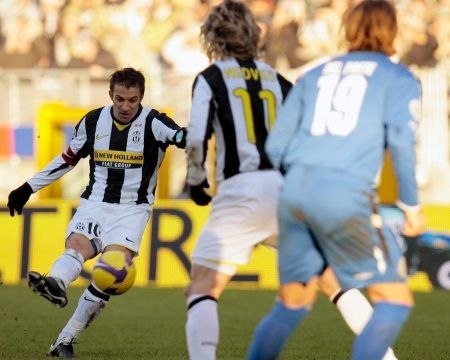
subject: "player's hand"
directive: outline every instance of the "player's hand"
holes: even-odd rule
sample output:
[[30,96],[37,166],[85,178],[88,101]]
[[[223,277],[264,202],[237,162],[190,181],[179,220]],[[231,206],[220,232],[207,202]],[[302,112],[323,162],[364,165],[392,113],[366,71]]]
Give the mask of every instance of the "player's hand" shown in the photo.
[[417,210],[413,211],[404,210],[405,220],[405,224],[402,231],[403,235],[409,237],[413,237],[417,236],[421,234],[425,231],[426,227],[426,219],[422,209]]
[[174,135],[172,139],[173,143],[179,148],[180,148],[184,149],[186,146],[186,140],[187,132],[186,128],[180,128]]
[[15,209],[19,215],[21,215],[24,206],[33,192],[31,186],[26,182],[9,194],[7,206],[9,208],[10,214],[13,218]]
[[210,195],[205,192],[205,188],[209,188],[209,184],[207,180],[205,179],[201,184],[193,186],[192,184],[190,187],[190,197],[196,204],[200,206],[204,206],[208,205],[212,198]]

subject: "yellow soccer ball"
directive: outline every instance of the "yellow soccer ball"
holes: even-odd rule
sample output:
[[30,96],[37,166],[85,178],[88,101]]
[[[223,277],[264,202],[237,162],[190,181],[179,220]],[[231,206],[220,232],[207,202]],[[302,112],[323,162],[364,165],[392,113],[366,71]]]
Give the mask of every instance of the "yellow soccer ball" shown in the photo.
[[94,266],[92,274],[92,278],[95,285],[104,292],[110,295],[119,295],[124,293],[132,287],[135,280],[136,272],[132,259],[125,252],[113,250],[114,251],[108,251],[102,254]]

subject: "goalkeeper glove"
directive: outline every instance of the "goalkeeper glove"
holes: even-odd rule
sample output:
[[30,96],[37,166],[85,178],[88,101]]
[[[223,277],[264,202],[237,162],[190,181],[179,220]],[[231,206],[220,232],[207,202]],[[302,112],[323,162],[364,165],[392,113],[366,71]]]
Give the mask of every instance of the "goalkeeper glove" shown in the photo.
[[203,182],[198,185],[191,185],[190,188],[190,197],[196,204],[200,206],[204,206],[208,205],[212,198],[210,195],[205,192],[204,188],[209,188],[209,184],[206,178]]
[[7,206],[9,208],[10,214],[13,218],[15,209],[19,215],[21,215],[24,206],[33,192],[31,186],[26,182],[9,194]]

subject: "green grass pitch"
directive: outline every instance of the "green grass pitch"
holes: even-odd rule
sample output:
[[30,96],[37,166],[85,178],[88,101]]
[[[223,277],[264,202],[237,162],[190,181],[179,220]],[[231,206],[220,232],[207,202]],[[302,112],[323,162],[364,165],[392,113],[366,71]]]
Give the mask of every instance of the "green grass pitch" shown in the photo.
[[[94,324],[83,333],[74,348],[77,358],[84,359],[187,359],[184,331],[186,315],[182,289],[136,288],[121,296],[113,297],[107,307]],[[69,306],[59,310],[45,300],[34,294],[25,286],[1,286],[0,288],[0,359],[44,359],[49,346],[70,316],[83,289],[79,288],[69,288]],[[450,292],[436,291],[430,293],[415,293],[417,305],[394,349],[399,359],[443,359],[450,359]],[[320,294],[317,304],[304,323],[289,340],[281,359],[349,359],[353,336],[344,323],[335,307]],[[228,289],[220,300],[221,338],[217,355],[218,359],[244,359],[253,330],[259,319],[272,307],[275,291]]]

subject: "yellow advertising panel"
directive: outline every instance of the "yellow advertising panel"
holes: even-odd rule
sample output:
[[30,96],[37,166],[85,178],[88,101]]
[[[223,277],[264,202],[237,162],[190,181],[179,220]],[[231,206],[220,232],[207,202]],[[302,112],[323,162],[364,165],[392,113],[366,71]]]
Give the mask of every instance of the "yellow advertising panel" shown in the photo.
[[[48,199],[30,203],[24,210],[22,215],[11,218],[7,207],[0,207],[0,279],[5,284],[16,284],[26,279],[26,275],[29,270],[48,273],[54,260],[64,251],[64,241],[66,228],[79,201]],[[199,207],[189,200],[159,200],[155,204],[151,218],[143,236],[139,255],[135,260],[137,271],[136,286],[152,285],[158,287],[185,287],[189,281],[190,256],[198,236],[207,218],[209,207]],[[406,255],[409,265],[415,269],[409,280],[412,289],[422,291],[428,291],[435,287],[450,289],[450,207],[436,206],[426,206],[425,210],[428,220],[429,231],[420,239],[409,239],[408,248]],[[245,287],[271,289],[277,288],[276,253],[273,249],[263,246],[258,246],[252,256],[250,264],[242,266],[233,280],[234,284],[241,284]],[[78,285],[88,285],[95,258],[84,264],[82,275],[74,284]]]
[[[4,284],[16,284],[25,279],[27,271],[49,272],[53,262],[64,250],[64,240],[67,226],[79,202],[75,201],[49,199],[30,203],[21,216],[10,217],[7,207],[0,207],[0,227],[1,231],[0,252],[0,272]],[[209,207],[198,207],[189,200],[159,200],[155,205],[151,219],[144,233],[139,255],[135,260],[137,271],[136,286],[152,285],[159,287],[185,287],[189,279],[190,257],[197,237],[207,218]],[[269,288],[277,288],[276,264],[275,251],[261,246],[253,254],[251,264],[242,267],[234,280],[254,287]],[[95,259],[85,262],[82,275],[74,284],[87,285]]]

